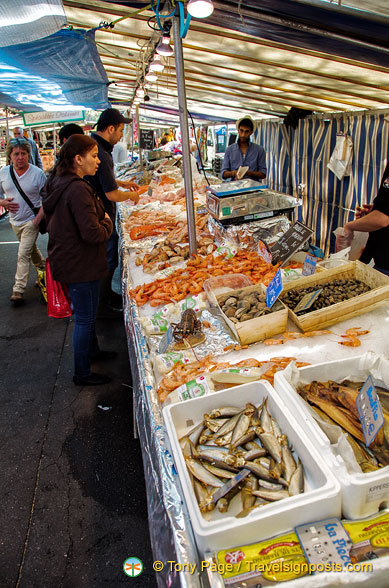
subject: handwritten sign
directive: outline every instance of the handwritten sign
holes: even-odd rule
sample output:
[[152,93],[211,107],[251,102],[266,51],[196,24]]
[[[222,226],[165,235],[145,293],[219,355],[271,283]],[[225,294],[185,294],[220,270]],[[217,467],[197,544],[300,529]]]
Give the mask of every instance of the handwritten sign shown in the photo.
[[266,304],[268,308],[271,308],[283,289],[283,285],[282,281],[281,270],[279,269],[275,275],[273,279],[269,284],[266,290]]
[[319,289],[314,292],[310,293],[309,293],[303,296],[303,297],[293,310],[294,313],[305,310],[309,309],[321,293],[323,289]]
[[356,404],[366,444],[367,448],[372,443],[384,423],[384,418],[379,398],[376,392],[373,379],[370,375],[366,380],[359,393],[356,400]]
[[140,148],[146,150],[152,150],[154,147],[154,130],[142,129],[140,129]]
[[296,251],[300,250],[313,233],[313,231],[297,220],[290,229],[284,233],[276,243],[271,247],[272,259],[273,266],[274,265],[280,262],[284,263],[291,258]]

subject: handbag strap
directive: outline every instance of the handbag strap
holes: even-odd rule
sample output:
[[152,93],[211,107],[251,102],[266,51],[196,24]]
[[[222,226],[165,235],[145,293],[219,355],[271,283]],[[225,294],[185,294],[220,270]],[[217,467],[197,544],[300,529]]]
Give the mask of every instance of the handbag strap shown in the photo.
[[35,207],[31,201],[22,189],[15,175],[15,173],[12,165],[10,165],[10,169],[9,167],[11,177],[17,189],[22,197],[30,208],[34,211],[36,207]]

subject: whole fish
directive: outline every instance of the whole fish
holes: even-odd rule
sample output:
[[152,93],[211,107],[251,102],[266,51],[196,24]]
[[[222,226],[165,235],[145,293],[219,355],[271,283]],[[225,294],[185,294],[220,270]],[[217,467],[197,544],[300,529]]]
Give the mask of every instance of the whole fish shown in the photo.
[[273,490],[259,489],[259,490],[252,491],[254,495],[269,501],[272,502],[281,500],[290,496],[287,490]]
[[[274,478],[270,476],[269,470],[259,464],[252,462],[245,462],[244,468],[249,470],[256,476],[261,479],[274,483]],[[278,478],[280,479],[276,481],[284,486],[288,486],[286,482],[283,478]]]
[[257,437],[252,441],[247,442],[244,444],[244,448],[248,450],[257,449],[262,447],[261,443],[258,437]]
[[296,469],[296,464],[293,456],[291,451],[288,446],[287,440],[283,439],[281,440],[282,460],[282,472],[283,476],[287,481],[289,483],[292,475]]
[[212,418],[227,417],[231,417],[239,414],[243,411],[241,410],[243,409],[231,406],[224,406],[226,407],[222,407],[215,409],[214,409],[208,414]]
[[282,473],[282,462],[278,462],[278,463],[272,458],[270,462],[269,472],[270,476],[276,480],[277,480],[281,477]]
[[289,484],[288,491],[291,496],[303,493],[304,491],[304,478],[302,462],[299,459],[296,469],[292,475]]
[[228,433],[232,432],[243,411],[242,411],[238,414],[237,414],[226,421],[214,435],[214,439],[218,439],[218,438],[226,436]]
[[223,481],[212,474],[208,470],[202,466],[202,464],[191,458],[187,458],[186,461],[187,466],[192,475],[199,480],[204,484],[214,487],[219,488],[223,486]]
[[255,449],[252,449],[246,452],[242,452],[241,456],[247,461],[251,461],[260,457],[264,457],[267,453],[266,449],[257,447],[259,448]]
[[263,432],[265,433],[257,433],[260,440],[263,446],[273,458],[277,463],[281,462],[282,456],[280,443],[273,433]]
[[189,438],[192,443],[196,446],[199,441],[199,439],[201,435],[206,428],[203,423],[200,423],[190,430],[184,437],[180,439],[180,441],[185,438]]
[[[235,440],[234,442],[231,440],[230,450],[240,446],[241,445],[243,445],[256,437],[256,433],[253,429],[249,430],[240,437]],[[233,434],[234,436],[235,428],[234,430]]]
[[271,417],[268,411],[267,406],[267,397],[263,403],[260,419],[260,425],[264,432],[265,432],[273,434],[272,418]]
[[218,500],[216,506],[220,513],[227,512],[231,501],[241,490],[240,486],[238,485],[233,488],[223,497]]
[[269,490],[279,490],[283,489],[283,486],[281,484],[273,483],[263,480],[259,480],[259,484],[260,488],[261,488]]
[[228,419],[204,418],[204,422],[209,430],[215,433],[220,429],[220,427],[228,421]]
[[257,490],[259,486],[258,483],[258,479],[254,476],[250,475],[249,477],[245,479],[242,490],[242,506],[243,510],[247,509],[253,506],[255,502],[255,498],[252,494],[252,490]]
[[194,489],[195,493],[199,506],[201,512],[208,512],[214,509],[214,505],[212,501],[212,492],[206,487],[202,484],[195,478],[193,482],[194,484]]
[[203,466],[214,475],[221,478],[228,479],[232,479],[239,470],[235,469],[230,466],[226,466],[232,468],[229,470],[225,469],[225,468],[224,464],[219,466],[213,465],[209,463],[203,462]]

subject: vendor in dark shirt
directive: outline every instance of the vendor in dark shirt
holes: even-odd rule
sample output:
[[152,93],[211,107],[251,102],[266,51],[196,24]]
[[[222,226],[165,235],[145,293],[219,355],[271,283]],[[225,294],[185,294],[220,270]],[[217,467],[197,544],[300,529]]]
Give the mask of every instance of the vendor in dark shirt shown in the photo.
[[249,115],[239,119],[236,124],[239,136],[238,141],[229,146],[226,150],[222,166],[221,175],[221,179],[229,179],[236,180],[239,167],[249,167],[243,177],[252,179],[258,181],[266,177],[267,172],[266,163],[266,155],[263,147],[250,141],[250,137],[254,131],[254,122]]
[[361,256],[360,261],[368,263],[373,259],[375,264],[374,268],[389,276],[389,162],[384,172],[378,193],[372,205],[365,205],[361,208],[357,207],[356,220],[349,222],[344,226],[344,230],[350,234],[354,231],[369,232],[368,240],[365,248]]
[[[112,290],[112,278],[119,261],[118,254],[118,235],[115,228],[116,202],[130,200],[135,203],[139,202],[138,185],[131,181],[123,181],[115,179],[112,151],[115,144],[119,142],[123,135],[124,125],[133,119],[125,118],[117,109],[109,108],[102,112],[96,125],[96,132],[92,132],[91,136],[98,143],[98,156],[100,163],[96,174],[86,178],[95,188],[103,203],[106,211],[112,220],[114,228],[113,232],[107,243],[107,254],[109,270],[109,276],[101,281],[98,314],[98,318],[114,318],[121,315],[115,309],[121,308],[122,304],[121,296]],[[127,190],[118,190],[122,186]]]

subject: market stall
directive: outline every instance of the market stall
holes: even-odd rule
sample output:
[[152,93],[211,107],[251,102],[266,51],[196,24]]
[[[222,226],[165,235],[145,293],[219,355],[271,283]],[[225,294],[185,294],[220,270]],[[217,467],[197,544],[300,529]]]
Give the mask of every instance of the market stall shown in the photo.
[[[255,584],[266,579],[245,566],[241,575],[235,566],[226,571],[226,562],[239,567],[233,559],[239,551],[246,559],[260,548],[267,549],[274,541],[294,545],[289,551],[274,552],[286,560],[311,562],[300,544],[293,528],[325,518],[357,520],[372,516],[387,505],[387,467],[368,452],[350,458],[350,449],[337,445],[333,431],[326,436],[296,390],[316,379],[324,383],[333,378],[342,381],[354,374],[361,383],[372,373],[376,382],[386,386],[387,368],[384,358],[388,354],[389,278],[362,264],[335,257],[328,264],[316,258],[313,268],[308,262],[306,236],[302,236],[298,252],[285,251],[292,241],[285,235],[301,227],[283,214],[249,222],[223,224],[206,210],[207,188],[203,177],[195,177],[194,187],[198,256],[189,259],[183,185],[178,158],[149,162],[150,169],[123,172],[143,184],[140,205],[121,204],[119,217],[126,322],[138,425],[148,489],[149,514],[154,558],[164,563],[157,575],[158,585],[191,586],[239,586],[250,577]],[[188,459],[181,439],[214,410],[216,420],[218,408],[231,405],[244,410],[248,403],[261,404],[266,397],[270,414],[293,449],[296,469],[297,455],[304,467],[305,491],[290,494],[272,477],[263,480],[253,499],[244,484],[226,512],[199,492],[207,485],[199,480],[210,465],[212,477],[225,466],[213,454],[214,464],[199,456],[213,436],[211,432]],[[340,281],[340,290],[350,287],[349,296],[342,292],[327,306],[298,311],[297,289],[324,290],[328,282],[333,297]],[[336,574],[336,586],[366,584],[384,587],[388,558],[374,559],[374,575],[356,573],[354,583],[346,572]],[[271,314],[257,311],[263,284],[268,287],[282,264],[283,291]],[[319,578],[302,572],[284,576],[296,587],[316,585]],[[183,311],[195,310],[197,325],[183,336]],[[221,487],[245,469],[234,465],[217,487],[223,503]],[[361,533],[350,522],[343,523],[359,550]],[[238,303],[248,316],[255,301],[255,311],[242,322],[230,322],[239,312]],[[264,259],[263,242],[280,261],[273,265]],[[273,458],[262,442],[259,452],[263,463]],[[332,574],[321,575],[322,586],[335,584]],[[257,564],[274,565],[275,558],[256,558]],[[381,519],[370,524],[387,525],[387,511],[382,511]],[[269,502],[269,492],[280,492],[280,501]],[[233,298],[238,290],[248,293],[245,299]],[[375,558],[387,552],[373,549]],[[227,446],[216,445],[222,456]],[[274,575],[266,580],[272,583],[280,577]],[[352,563],[366,561],[362,556]]]

